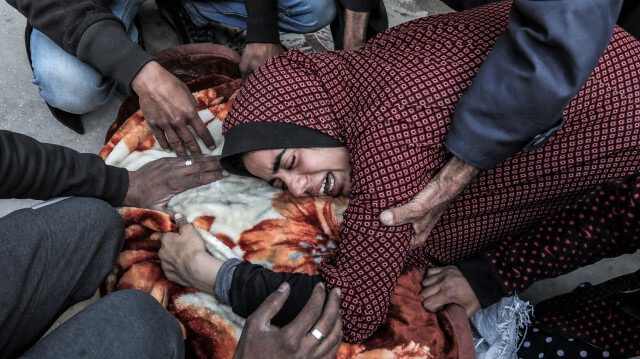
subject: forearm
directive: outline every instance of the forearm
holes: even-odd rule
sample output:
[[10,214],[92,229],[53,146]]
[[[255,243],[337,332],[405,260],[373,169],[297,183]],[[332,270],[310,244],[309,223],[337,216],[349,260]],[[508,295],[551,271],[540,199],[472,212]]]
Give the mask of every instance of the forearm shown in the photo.
[[136,43],[129,38],[120,22],[108,20],[98,22],[89,27],[82,36],[78,45],[77,51],[77,55],[80,60],[89,64],[94,67],[104,75],[114,80],[125,87],[131,93],[135,93],[132,89],[132,84],[141,70],[146,64],[155,58],[146,52]]
[[100,198],[114,205],[119,205],[124,198],[128,187],[128,177],[126,169],[107,166],[99,156],[92,154],[83,154],[61,146],[41,143],[32,138],[7,131],[0,131],[0,197],[5,198],[17,198],[48,199],[59,196],[84,196]]
[[365,43],[367,32],[367,25],[369,18],[369,12],[357,12],[347,9],[346,8],[345,13],[344,46],[344,49],[349,50],[357,50]]
[[[315,285],[323,280],[319,275],[311,276],[306,274],[298,273],[274,272],[261,266],[253,264],[247,261],[229,260],[218,274],[215,289],[216,296],[222,303],[229,304],[235,313],[246,318],[256,310],[264,300],[284,282],[288,282],[291,288],[291,293],[285,304],[272,321],[275,325],[282,326],[287,324],[299,314],[311,295]],[[232,280],[227,279],[231,276]]]
[[429,185],[433,185],[438,187],[435,193],[437,194],[431,201],[433,207],[446,207],[457,198],[467,187],[480,172],[478,168],[471,165],[456,156],[452,156],[444,166],[430,181]]
[[100,21],[108,21],[121,22],[107,6],[108,1],[77,0],[73,1],[47,0],[7,0],[7,2],[25,16],[32,26],[42,32],[67,52],[76,55],[79,42],[88,27]]
[[273,0],[244,0],[245,7],[247,11],[247,30],[246,43],[272,43],[277,44],[280,42],[279,37],[277,14],[277,1]]
[[[516,0],[512,6],[508,31],[500,36],[476,76],[472,84],[457,104],[448,133],[446,147],[455,155],[481,169],[489,169],[520,151],[535,137],[543,134],[560,123],[565,107],[578,92],[592,72],[610,40],[621,2],[620,0],[594,0],[584,1],[564,0],[551,2],[531,0]],[[552,133],[543,137],[549,138]]]
[[64,50],[77,57],[82,61],[94,67],[103,74],[130,89],[130,83],[144,64],[154,58],[128,37],[123,24],[119,18],[113,14],[104,1],[77,1],[73,2],[53,0],[7,0],[10,4],[20,11],[28,20],[32,26],[42,32]]

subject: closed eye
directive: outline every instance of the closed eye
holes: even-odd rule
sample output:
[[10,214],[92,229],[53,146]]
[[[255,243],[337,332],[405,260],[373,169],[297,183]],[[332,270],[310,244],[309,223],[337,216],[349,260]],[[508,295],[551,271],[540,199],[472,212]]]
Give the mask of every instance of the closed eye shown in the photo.
[[292,160],[288,168],[288,170],[292,170],[292,169],[294,166],[297,158],[296,155],[293,155],[292,158]]

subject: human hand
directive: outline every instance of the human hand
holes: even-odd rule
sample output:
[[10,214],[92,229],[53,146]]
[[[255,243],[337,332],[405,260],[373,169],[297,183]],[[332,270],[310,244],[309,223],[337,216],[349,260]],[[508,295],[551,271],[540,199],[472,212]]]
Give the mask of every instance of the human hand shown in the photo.
[[357,50],[361,48],[366,41],[366,32],[369,16],[369,12],[356,12],[349,10],[345,10],[345,25],[343,41],[343,46],[344,50]]
[[158,62],[150,61],[140,70],[132,82],[132,88],[139,97],[140,108],[155,137],[162,148],[168,152],[172,149],[181,157],[187,155],[186,148],[193,154],[200,154],[201,151],[195,137],[188,127],[189,124],[209,149],[215,149],[214,139],[196,111],[197,102],[185,84],[165,69]]
[[[216,181],[229,176],[228,172],[224,171],[219,162],[219,156],[210,156],[197,155],[184,158],[161,158],[146,164],[137,170],[129,172],[129,188],[122,205],[156,210],[161,211],[173,216],[175,213],[167,209],[167,204],[173,196],[186,190]],[[187,161],[191,161],[192,165],[186,165]]]
[[405,205],[383,211],[379,217],[382,224],[389,226],[396,226],[411,223],[414,231],[410,246],[414,249],[424,244],[429,234],[441,216],[449,206],[475,177],[480,170],[454,156],[430,181],[425,188],[415,195],[413,199]]
[[435,312],[441,309],[447,304],[456,303],[464,308],[468,317],[471,317],[481,306],[475,293],[462,273],[456,266],[448,266],[446,267],[432,268],[428,270],[421,283],[423,288],[421,292],[424,299],[422,303],[424,308],[429,311]]
[[214,257],[207,252],[205,242],[194,226],[187,221],[185,217],[180,214],[176,214],[175,219],[179,227],[179,233],[165,233],[160,237],[161,247],[158,253],[161,263],[162,268],[167,279],[181,285],[194,287],[208,293],[213,294],[215,286],[216,278],[218,271],[224,262]]
[[[340,346],[342,331],[342,319],[340,315],[340,291],[336,288],[332,289],[325,304],[326,289],[322,283],[316,284],[312,295],[299,315],[290,323],[281,329],[273,327],[270,323],[271,319],[279,312],[291,292],[289,285],[285,282],[276,291],[269,295],[261,305],[247,320],[236,350],[234,359],[255,358],[334,358]],[[324,339],[320,341],[309,333],[315,328],[325,335]]]
[[270,58],[284,53],[284,49],[281,44],[265,43],[247,43],[240,62],[239,67],[243,78],[247,77]]

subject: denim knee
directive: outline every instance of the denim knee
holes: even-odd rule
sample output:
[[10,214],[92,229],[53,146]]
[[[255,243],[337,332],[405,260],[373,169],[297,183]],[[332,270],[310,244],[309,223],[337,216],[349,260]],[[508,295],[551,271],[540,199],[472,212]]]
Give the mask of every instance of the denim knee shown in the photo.
[[309,33],[318,31],[331,23],[334,19],[337,13],[335,0],[302,0],[303,6],[301,7],[309,9],[302,15],[291,14],[291,17],[295,19],[295,23],[296,31],[300,33]]
[[45,72],[40,72],[36,69],[37,76],[33,82],[39,86],[40,94],[47,103],[52,106],[74,114],[84,114],[94,110],[108,102],[115,89],[115,82],[103,76],[95,70],[95,74],[81,73],[75,73],[72,71],[52,71],[49,69]]

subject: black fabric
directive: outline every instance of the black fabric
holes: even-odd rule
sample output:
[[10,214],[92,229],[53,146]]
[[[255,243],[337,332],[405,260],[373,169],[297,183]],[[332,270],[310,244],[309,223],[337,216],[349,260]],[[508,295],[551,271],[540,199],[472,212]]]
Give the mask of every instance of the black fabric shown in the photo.
[[472,288],[482,307],[485,308],[497,302],[502,298],[508,296],[508,292],[502,283],[502,278],[491,263],[484,257],[480,256],[459,262],[456,264]]
[[273,0],[244,0],[244,4],[248,15],[246,22],[247,24],[246,43],[280,43],[279,36],[277,16],[277,1]]
[[282,327],[292,321],[300,312],[310,297],[316,284],[322,281],[322,277],[318,275],[311,276],[303,273],[274,272],[259,265],[253,264],[248,261],[244,261],[236,267],[230,291],[230,300],[233,311],[245,319],[254,312],[270,294],[276,290],[284,281],[288,282],[291,288],[289,297],[278,314],[273,318],[272,323]]
[[8,3],[24,15],[32,26],[43,33],[64,50],[101,71],[104,75],[113,79],[130,90],[130,83],[144,64],[153,58],[127,37],[124,25],[120,19],[112,13],[108,6],[111,0],[7,0]]
[[237,125],[233,127],[226,132],[225,137],[225,141],[220,160],[221,165],[229,172],[237,175],[254,177],[239,164],[238,158],[244,153],[257,150],[272,149],[299,148],[316,148],[341,147],[345,145],[334,138],[319,131],[306,127],[284,123],[272,122],[254,122]]
[[500,36],[479,71],[473,82],[460,99],[453,114],[445,145],[449,151],[466,162],[481,169],[490,169],[519,152],[536,136],[554,127],[566,107],[584,84],[592,72],[610,41],[623,0],[560,0],[556,1],[514,0],[509,17],[509,29]]
[[636,0],[625,0],[622,6],[617,22],[620,26],[634,36],[635,38],[640,39],[640,1]]
[[108,6],[111,0],[7,0],[7,2],[25,16],[33,27],[42,32],[63,49],[71,54],[76,55],[78,45],[87,28],[98,22],[107,20],[120,22],[124,33],[124,26],[118,17],[113,14]]
[[535,359],[546,358],[544,359],[555,358],[561,359],[570,358],[608,358],[612,359],[621,357],[609,352],[605,350],[568,336],[564,334],[535,326],[528,328],[526,336],[522,340],[522,344],[517,353],[518,359]]
[[[150,61],[154,60],[154,57],[147,53],[136,43],[131,41],[126,33],[122,30],[122,26],[118,23],[114,21],[103,21],[93,25],[87,29],[78,46],[78,58],[82,61],[91,64],[104,75],[114,80],[125,87],[131,95],[132,94],[131,83],[142,67]],[[109,57],[104,55],[109,53]]]
[[41,143],[30,137],[8,131],[0,130],[0,198],[19,198],[48,199],[59,196],[79,196],[94,197],[102,199],[113,205],[119,205],[123,201],[128,189],[128,173],[126,169],[106,165],[100,156],[93,154],[83,154],[62,146]]
[[0,306],[0,358],[14,358],[36,342],[62,313],[72,305],[92,297],[115,263],[123,247],[125,233],[122,218],[114,208],[99,199],[79,197],[47,202],[32,209],[22,209],[0,218],[0,282],[3,286]]
[[343,49],[344,32],[345,24],[345,9],[357,12],[370,12],[366,32],[366,41],[381,32],[385,31],[388,27],[388,18],[386,9],[383,0],[376,1],[374,0],[341,0],[336,3],[336,17],[330,26],[334,43],[334,47],[337,51]]

